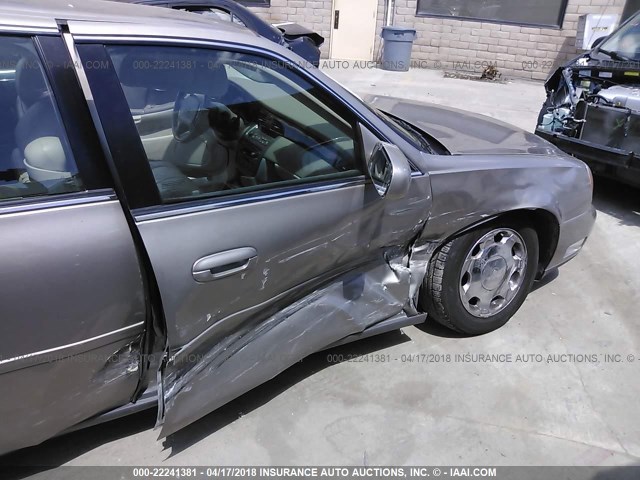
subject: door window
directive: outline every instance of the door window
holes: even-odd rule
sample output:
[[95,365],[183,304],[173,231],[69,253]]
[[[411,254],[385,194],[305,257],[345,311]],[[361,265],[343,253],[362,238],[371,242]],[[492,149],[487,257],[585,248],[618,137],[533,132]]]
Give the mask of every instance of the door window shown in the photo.
[[362,171],[356,141],[354,124],[340,106],[284,64],[245,54],[198,49],[170,47],[113,46],[108,48],[129,105],[163,202],[186,200],[361,175]]
[[75,192],[84,190],[52,93],[31,39],[22,37],[0,36],[0,200]]

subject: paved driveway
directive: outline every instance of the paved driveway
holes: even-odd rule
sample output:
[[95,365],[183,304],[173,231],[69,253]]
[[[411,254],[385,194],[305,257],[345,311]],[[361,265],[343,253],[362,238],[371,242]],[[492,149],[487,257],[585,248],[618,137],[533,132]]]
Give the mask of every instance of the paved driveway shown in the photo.
[[[600,213],[592,237],[580,256],[538,285],[510,324],[491,334],[474,338],[460,338],[435,325],[413,327],[312,356],[265,385],[253,391],[166,440],[157,442],[152,411],[65,436],[1,459],[4,464],[84,465],[363,464],[607,465],[640,463],[640,381],[640,286],[640,192],[611,183],[598,181],[595,202]],[[333,69],[329,73],[355,91],[418,98],[487,114],[532,130],[543,95],[542,85],[520,82],[497,84],[442,78],[441,72],[417,71],[407,73]],[[350,362],[353,355],[366,355]]]

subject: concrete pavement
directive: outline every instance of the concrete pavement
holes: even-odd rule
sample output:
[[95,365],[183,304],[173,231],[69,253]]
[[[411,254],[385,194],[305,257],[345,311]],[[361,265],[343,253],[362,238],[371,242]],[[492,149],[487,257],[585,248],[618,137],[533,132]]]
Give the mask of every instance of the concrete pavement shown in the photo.
[[321,64],[321,70],[356,93],[392,96],[430,102],[435,104],[452,106],[492,117],[531,131],[535,128],[535,123],[542,104],[546,97],[542,83],[521,80],[517,81],[493,82],[444,78],[442,70],[413,69],[408,72],[392,72],[374,68],[356,68],[359,63],[327,60]]

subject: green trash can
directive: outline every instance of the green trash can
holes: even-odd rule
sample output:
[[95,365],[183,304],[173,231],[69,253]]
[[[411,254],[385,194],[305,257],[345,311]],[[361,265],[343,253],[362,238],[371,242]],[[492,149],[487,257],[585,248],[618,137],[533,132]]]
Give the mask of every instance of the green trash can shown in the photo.
[[391,26],[387,26],[382,29],[381,37],[384,41],[382,55],[382,69],[392,71],[408,71],[410,65],[412,45],[416,37],[416,30],[408,28]]

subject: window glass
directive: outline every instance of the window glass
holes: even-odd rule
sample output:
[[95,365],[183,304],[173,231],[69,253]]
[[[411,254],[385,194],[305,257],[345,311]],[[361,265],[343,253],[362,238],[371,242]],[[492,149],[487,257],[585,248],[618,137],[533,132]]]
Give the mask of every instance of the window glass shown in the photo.
[[0,200],[42,195],[76,192],[84,189],[71,153],[59,114],[53,100],[53,96],[32,43],[31,39],[19,37],[0,37]]
[[623,60],[631,60],[636,61],[640,60],[640,14],[638,14],[607,39],[600,44],[600,49],[610,52],[615,52]]
[[354,125],[339,112],[340,106],[330,104],[322,93],[283,64],[248,55],[210,50],[167,47],[114,46],[108,47],[126,96],[159,191],[164,202],[199,198],[314,181],[362,175],[356,151]]
[[466,18],[529,25],[554,26],[561,26],[561,22],[565,12],[567,0],[522,0],[516,2],[512,0],[418,0],[418,14]]

